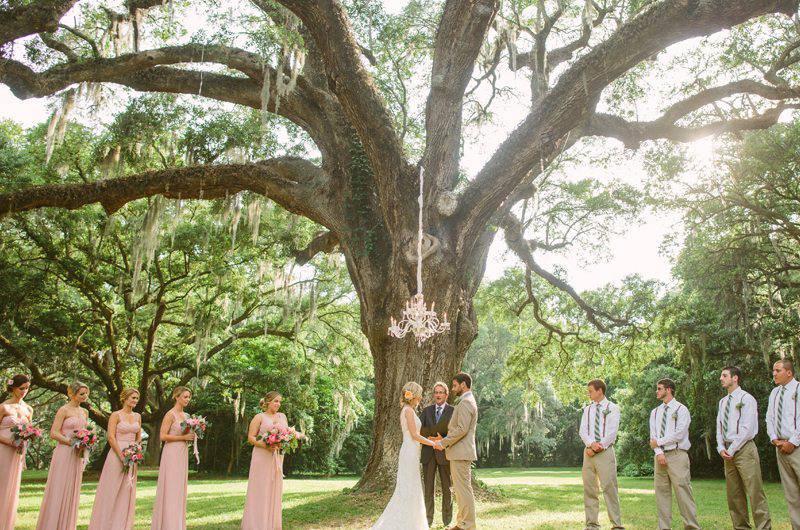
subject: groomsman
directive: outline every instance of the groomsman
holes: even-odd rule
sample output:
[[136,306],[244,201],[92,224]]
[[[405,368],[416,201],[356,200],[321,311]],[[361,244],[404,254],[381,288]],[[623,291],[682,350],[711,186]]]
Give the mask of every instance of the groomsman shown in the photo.
[[[424,496],[427,518],[429,526],[433,526],[434,512],[434,496],[436,476],[438,471],[442,492],[442,521],[445,526],[449,525],[452,518],[451,481],[450,465],[443,451],[435,451],[432,447],[423,445],[421,455],[421,461],[423,468]],[[447,403],[449,392],[448,386],[442,382],[436,382],[433,388],[434,404],[422,409],[420,434],[425,437],[448,436],[448,424],[452,416],[454,408]]]
[[691,446],[689,438],[690,413],[686,406],[674,399],[676,387],[674,380],[666,378],[657,382],[656,396],[663,404],[653,409],[650,416],[650,445],[655,454],[654,475],[654,484],[658,515],[658,530],[667,530],[671,529],[672,511],[672,490],[674,490],[685,529],[700,529],[697,519],[696,508],[690,480],[690,461],[687,451]]
[[787,359],[776,361],[773,366],[773,379],[778,386],[774,388],[770,395],[766,419],[767,430],[772,443],[776,448],[777,461],[793,530],[800,530],[800,451],[796,450],[800,443],[800,407],[798,403],[800,399],[800,384],[795,378],[793,362]]
[[728,366],[722,370],[720,380],[723,388],[728,392],[719,402],[717,421],[717,450],[724,460],[727,499],[734,530],[742,530],[751,528],[748,515],[748,498],[750,503],[756,529],[761,530],[771,529],[770,513],[764,492],[758,451],[753,440],[758,431],[757,404],[755,398],[740,387],[742,376],[740,369],[734,366]]
[[585,445],[582,473],[584,492],[585,520],[585,530],[599,529],[599,492],[602,488],[608,514],[613,529],[622,529],[620,506],[618,492],[616,455],[613,446],[616,440],[620,419],[620,408],[605,397],[606,385],[601,379],[594,379],[587,383],[588,394],[593,403],[584,407],[580,427],[580,435]]

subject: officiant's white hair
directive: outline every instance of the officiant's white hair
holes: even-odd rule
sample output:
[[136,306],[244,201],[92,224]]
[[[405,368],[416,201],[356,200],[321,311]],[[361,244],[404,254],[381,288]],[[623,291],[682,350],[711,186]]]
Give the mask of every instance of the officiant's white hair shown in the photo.
[[[422,387],[417,383],[412,381],[405,384],[402,390],[401,395],[401,405],[409,404],[416,398],[422,398]],[[410,398],[406,398],[406,393],[408,392],[412,393]]]

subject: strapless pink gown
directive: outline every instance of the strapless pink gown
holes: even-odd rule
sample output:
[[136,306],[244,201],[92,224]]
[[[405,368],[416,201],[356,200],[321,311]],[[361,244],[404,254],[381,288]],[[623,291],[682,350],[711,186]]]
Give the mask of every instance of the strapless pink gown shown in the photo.
[[[129,530],[133,528],[135,521],[136,471],[134,470],[132,481],[129,474],[124,472],[122,462],[113,449],[108,452],[98,484],[89,526],[89,530]],[[135,442],[141,427],[138,421],[131,422],[121,421],[117,424],[116,435],[116,440],[121,450]]]
[[[162,450],[156,494],[151,523],[151,530],[186,530],[186,513],[188,478],[188,444],[185,440],[174,442],[165,442]],[[175,436],[184,434],[179,424],[185,419],[176,414],[168,433]]]
[[[15,449],[4,444],[0,444],[0,530],[13,530],[16,519],[22,473],[24,462],[24,455]],[[0,436],[7,440],[12,440],[11,427],[18,421],[12,416],[5,416],[0,423]]]
[[[36,529],[41,530],[75,530],[77,521],[77,513],[84,466],[82,454],[69,446],[59,443],[54,450],[49,471]],[[86,427],[86,420],[82,416],[68,418],[62,423],[61,434],[70,439],[75,431]]]
[[[282,530],[282,523],[283,455],[260,447],[253,447],[244,512],[241,526],[242,530]],[[273,424],[267,418],[262,412],[259,434],[265,433]],[[286,415],[279,413],[275,425],[287,427]]]

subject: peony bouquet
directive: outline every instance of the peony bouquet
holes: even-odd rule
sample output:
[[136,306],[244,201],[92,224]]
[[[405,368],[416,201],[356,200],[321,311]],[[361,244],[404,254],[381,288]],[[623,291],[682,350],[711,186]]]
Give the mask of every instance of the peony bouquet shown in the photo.
[[137,443],[132,443],[122,450],[123,464],[123,473],[132,473],[134,468],[144,460],[143,447]]
[[198,415],[190,415],[181,422],[181,428],[185,431],[189,431],[195,435],[195,439],[193,443],[196,461],[199,465],[199,450],[197,441],[203,438],[208,426],[211,425],[207,421],[205,417]]
[[34,423],[29,423],[18,423],[12,426],[11,431],[13,439],[12,443],[16,447],[18,452],[23,453],[31,442],[41,439],[43,434],[42,430],[36,427]]
[[92,426],[87,428],[75,430],[70,443],[71,447],[76,450],[83,453],[84,466],[88,460],[89,455],[94,449],[100,439]]
[[283,454],[291,453],[298,448],[300,441],[308,441],[307,436],[291,427],[273,426],[264,433],[259,435],[256,440],[263,441],[268,447],[277,447],[279,452]]

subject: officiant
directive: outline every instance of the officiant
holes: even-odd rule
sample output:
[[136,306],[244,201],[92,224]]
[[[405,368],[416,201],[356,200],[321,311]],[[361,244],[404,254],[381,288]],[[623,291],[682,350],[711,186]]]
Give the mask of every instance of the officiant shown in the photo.
[[[442,521],[445,526],[449,525],[452,518],[451,483],[450,466],[444,451],[436,451],[431,447],[423,445],[421,453],[421,461],[423,468],[424,496],[427,518],[429,526],[433,526],[434,512],[434,495],[437,472],[439,474],[442,493]],[[449,388],[444,382],[436,382],[433,387],[434,403],[424,408],[421,413],[421,422],[420,435],[427,437],[434,437],[438,434],[445,438],[448,433],[448,424],[455,409],[447,403]]]

